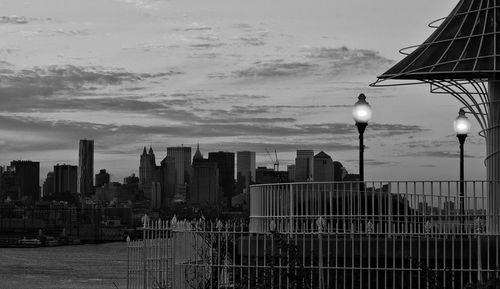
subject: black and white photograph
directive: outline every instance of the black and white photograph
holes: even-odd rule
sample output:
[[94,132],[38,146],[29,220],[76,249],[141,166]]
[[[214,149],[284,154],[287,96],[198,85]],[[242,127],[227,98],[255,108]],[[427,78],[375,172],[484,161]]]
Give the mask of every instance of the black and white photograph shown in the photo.
[[0,289],[314,289],[500,289],[500,1],[492,0],[309,0],[0,0]]

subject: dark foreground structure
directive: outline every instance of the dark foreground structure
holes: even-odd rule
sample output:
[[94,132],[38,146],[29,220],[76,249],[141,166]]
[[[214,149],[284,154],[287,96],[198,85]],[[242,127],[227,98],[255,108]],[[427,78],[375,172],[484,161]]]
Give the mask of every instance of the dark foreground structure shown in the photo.
[[[380,76],[373,86],[385,86],[418,83],[430,83],[432,92],[452,95],[464,105],[464,109],[475,117],[482,129],[480,134],[486,138],[486,153],[487,181],[500,181],[500,2],[493,0],[461,0],[448,17],[438,20],[442,22],[439,26],[430,26],[436,28],[435,32],[426,40],[421,45],[413,46],[414,50],[401,61]],[[492,218],[488,220],[488,231],[500,232],[500,198],[498,194],[499,188],[491,187],[489,194],[489,203],[488,210]]]
[[225,288],[455,288],[460,289],[496,281],[500,276],[500,234],[486,232],[487,198],[490,183],[485,181],[465,182],[466,195],[463,212],[460,208],[460,182],[433,181],[429,182],[365,182],[364,190],[360,190],[360,183],[335,182],[329,183],[300,183],[257,185],[251,187],[250,222],[233,220],[209,222],[203,219],[190,221],[160,220],[145,223],[143,241],[129,241],[128,288]]

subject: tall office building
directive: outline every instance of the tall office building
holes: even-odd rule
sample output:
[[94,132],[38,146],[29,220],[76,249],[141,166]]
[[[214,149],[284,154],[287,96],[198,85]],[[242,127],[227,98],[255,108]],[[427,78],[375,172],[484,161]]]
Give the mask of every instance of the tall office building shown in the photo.
[[251,182],[255,182],[256,159],[256,156],[255,152],[249,151],[240,151],[238,152],[237,153],[237,176],[243,176],[245,179],[245,187],[248,187]]
[[210,152],[208,157],[209,161],[217,163],[219,174],[219,186],[221,187],[223,196],[226,200],[226,204],[229,208],[231,205],[231,200],[234,195],[234,182],[235,160],[235,154],[231,152],[226,152],[221,151],[217,152]]
[[89,140],[84,139],[79,141],[79,154],[78,177],[78,193],[83,197],[87,197],[93,194],[94,162],[94,140]]
[[298,182],[312,181],[314,174],[314,150],[297,150],[297,153],[295,161],[295,181]]
[[40,198],[40,183],[39,179],[40,169],[40,163],[31,161],[12,161],[11,166],[15,172],[15,177],[19,186],[19,194],[18,198],[21,199],[33,201],[38,201]]
[[191,167],[191,147],[186,147],[182,146],[180,147],[167,147],[167,156],[171,157],[174,159],[177,175],[178,190],[177,193],[185,196],[186,192],[186,185],[190,183]]
[[151,146],[148,153],[146,151],[146,147],[144,147],[142,155],[140,156],[139,179],[139,188],[141,188],[146,196],[149,198],[151,194],[153,175],[156,168],[156,162],[154,153]]
[[334,181],[334,166],[332,158],[327,154],[322,151],[320,152],[314,156],[314,175],[313,177],[315,182],[323,182]]
[[159,170],[161,177],[160,176],[161,190],[162,197],[161,199],[162,205],[166,207],[173,200],[176,193],[178,189],[177,176],[177,170],[175,164],[175,158],[167,156],[161,161]]
[[77,188],[78,170],[77,166],[75,166],[64,164],[60,165],[58,164],[54,166],[54,193],[64,193],[77,194]]
[[193,173],[190,185],[190,191],[188,201],[191,204],[203,206],[213,206],[219,204],[220,200],[219,191],[219,175],[217,165],[217,163],[203,158],[198,146],[197,150],[193,158]]

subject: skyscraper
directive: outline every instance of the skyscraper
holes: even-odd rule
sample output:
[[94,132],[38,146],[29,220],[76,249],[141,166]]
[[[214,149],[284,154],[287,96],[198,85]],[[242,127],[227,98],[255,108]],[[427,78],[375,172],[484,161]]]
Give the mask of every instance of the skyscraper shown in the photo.
[[160,169],[159,167],[162,198],[162,205],[166,207],[173,199],[178,190],[177,179],[177,171],[175,165],[175,158],[167,156],[161,161]]
[[156,168],[155,156],[151,146],[148,153],[146,151],[146,147],[144,147],[143,152],[140,158],[139,177],[139,188],[141,188],[146,196],[149,198],[151,194],[152,182],[153,178],[153,174]]
[[175,160],[175,164],[177,171],[177,182],[180,184],[184,184],[189,183],[190,174],[191,166],[191,147],[186,147],[183,146],[179,147],[167,147],[167,156],[173,157]]
[[211,206],[216,205],[220,202],[219,195],[219,177],[217,163],[203,158],[203,156],[198,147],[194,157],[193,158],[193,173],[190,188],[188,203],[204,206]]
[[229,208],[231,205],[231,200],[234,195],[234,182],[235,160],[235,154],[231,152],[226,152],[221,151],[217,152],[210,152],[208,157],[209,161],[217,163],[219,174],[219,184],[222,189],[222,194],[226,200],[226,204]]
[[327,154],[322,151],[321,152],[315,155],[314,158],[314,177],[313,177],[315,182],[321,182],[334,181],[334,166],[332,158]]
[[40,162],[24,161],[13,161],[9,163],[11,167],[15,168],[15,173],[17,181],[19,185],[19,198],[34,201],[38,201],[40,198]]
[[249,151],[240,151],[238,152],[237,153],[237,175],[242,175],[245,179],[245,187],[248,187],[251,182],[255,182],[256,157],[256,156],[255,152]]
[[75,166],[64,164],[60,165],[58,164],[54,166],[54,193],[64,193],[77,194],[77,188],[78,170],[77,166]]
[[31,161],[12,161],[11,166],[15,171],[15,177],[19,186],[19,199],[22,199],[34,201],[38,201],[40,198],[40,185],[39,181],[40,167],[40,163]]
[[83,197],[87,197],[93,194],[93,187],[94,167],[93,169],[94,161],[94,140],[88,140],[84,139],[79,141],[79,154],[78,177],[78,193]]
[[314,174],[314,154],[313,150],[297,150],[297,155],[295,161],[295,181],[298,182],[312,181]]

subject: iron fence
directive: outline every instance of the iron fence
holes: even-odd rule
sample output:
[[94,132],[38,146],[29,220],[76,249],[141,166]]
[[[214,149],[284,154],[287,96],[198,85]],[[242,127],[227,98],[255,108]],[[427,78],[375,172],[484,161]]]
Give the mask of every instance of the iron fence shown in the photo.
[[[190,221],[157,221],[144,223],[144,240],[128,242],[129,259],[127,288],[411,288],[460,288],[500,278],[500,234],[488,231],[487,220],[498,216],[489,216],[487,210],[488,184],[483,182],[465,183],[468,190],[463,199],[451,182],[391,182],[376,186],[366,186],[361,190],[352,183],[347,190],[338,189],[348,185],[337,183],[320,183],[254,186],[251,193],[251,221],[235,220],[210,222],[202,219]],[[287,204],[289,212],[279,207]],[[267,208],[255,208],[260,204]]]

